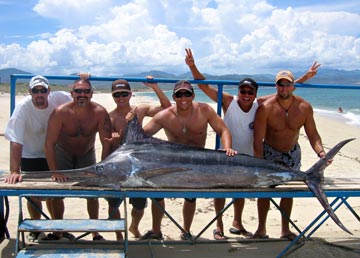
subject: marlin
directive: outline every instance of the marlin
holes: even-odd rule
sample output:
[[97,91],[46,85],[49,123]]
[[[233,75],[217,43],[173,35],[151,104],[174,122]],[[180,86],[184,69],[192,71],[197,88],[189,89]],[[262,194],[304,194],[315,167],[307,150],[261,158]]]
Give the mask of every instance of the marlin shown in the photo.
[[94,165],[83,168],[70,170],[48,171],[46,172],[59,172],[78,177],[82,184],[89,185],[104,186],[119,190],[125,187],[129,188],[134,187],[198,189],[221,188],[254,188],[276,186],[292,181],[302,181],[307,185],[336,224],[346,232],[352,234],[340,221],[329,204],[322,187],[324,169],[343,146],[354,139],[348,139],[339,143],[329,151],[324,158],[319,159],[311,168],[306,171],[295,170],[287,166],[260,158],[239,154],[232,157],[226,156],[223,151],[200,148],[186,145],[173,143],[152,137],[146,135],[135,116],[127,125],[122,145],[104,160]]

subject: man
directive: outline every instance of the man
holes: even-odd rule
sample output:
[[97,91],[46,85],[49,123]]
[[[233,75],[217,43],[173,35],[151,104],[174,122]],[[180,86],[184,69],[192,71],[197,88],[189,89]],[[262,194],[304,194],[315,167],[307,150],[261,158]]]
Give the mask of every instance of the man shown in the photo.
[[[281,162],[286,164],[293,169],[300,169],[301,163],[301,150],[298,141],[300,128],[304,127],[306,134],[313,149],[319,158],[323,158],[326,154],[323,147],[321,139],[317,130],[313,115],[313,110],[311,105],[303,99],[293,94],[295,87],[295,82],[293,74],[289,71],[280,71],[276,76],[275,80],[277,93],[269,98],[260,105],[257,111],[254,126],[254,155],[269,160]],[[280,204],[281,210],[287,214],[282,216],[281,224],[282,224],[280,237],[291,241],[296,238],[296,234],[290,231],[288,217],[290,218],[293,202],[293,198],[282,198]],[[266,221],[270,203],[268,199],[258,199],[258,209],[259,223],[255,234],[259,238],[267,237],[266,232]]]
[[[232,156],[237,153],[231,147],[231,135],[229,130],[225,125],[221,118],[217,114],[210,105],[193,101],[195,97],[194,90],[191,84],[187,81],[180,81],[175,84],[172,97],[176,104],[156,114],[153,118],[144,128],[145,133],[151,136],[157,133],[160,129],[164,129],[167,138],[171,142],[190,145],[200,147],[205,147],[208,124],[212,127],[217,134],[221,136],[222,145],[226,155]],[[183,206],[184,228],[186,232],[180,236],[184,240],[191,238],[190,228],[195,211],[196,205],[195,199],[186,199]],[[163,214],[161,210],[156,207],[153,202],[152,207],[152,212],[153,218],[152,229],[145,234],[141,239],[162,239],[161,226],[161,222]],[[163,198],[159,203],[162,207],[166,207]]]
[[[28,89],[30,96],[26,97],[17,104],[5,130],[5,136],[10,142],[10,175],[5,179],[5,183],[14,184],[23,180],[19,171],[44,171],[49,170],[46,160],[44,151],[45,135],[47,129],[49,116],[56,107],[67,102],[71,101],[70,94],[63,92],[52,92],[47,79],[42,76],[38,75],[31,78]],[[41,211],[42,207],[41,201],[45,200],[51,219],[63,219],[64,205],[63,199],[59,198],[31,198],[31,200]],[[41,219],[41,214],[29,201],[27,204],[29,214],[31,219]],[[28,236],[28,241],[35,241],[39,236],[40,232],[31,232]]]
[[[89,80],[79,79],[74,82],[71,92],[73,101],[56,108],[50,117],[45,144],[45,151],[47,160],[50,170],[61,170],[79,168],[94,164],[96,163],[95,148],[95,144],[96,134],[99,133],[99,137],[102,145],[102,152],[101,159],[103,159],[111,153],[111,145],[105,139],[111,139],[111,124],[109,115],[104,107],[92,101],[93,89]],[[87,198],[87,204],[88,212],[90,219],[98,219],[99,203],[97,198]],[[67,180],[66,175],[59,173],[52,173],[53,180],[62,182]],[[92,232],[93,240],[103,240],[102,236],[96,232]]]
[[[125,80],[117,80],[112,83],[111,91],[114,101],[116,104],[116,108],[109,113],[113,129],[113,137],[118,139],[117,143],[113,143],[117,149],[122,140],[124,131],[127,124],[126,117],[129,112],[135,112],[141,125],[145,116],[152,117],[161,110],[171,106],[171,102],[161,90],[157,83],[145,82],[144,84],[152,89],[156,94],[160,101],[160,106],[154,106],[146,104],[142,104],[135,106],[130,105],[130,102],[132,95],[130,84]],[[133,206],[131,213],[132,221],[129,227],[129,231],[137,238],[142,237],[138,227],[141,220],[144,214],[144,209],[146,205],[146,199],[142,198],[130,198],[130,202]],[[109,199],[109,216],[115,218],[120,218],[120,214],[118,207],[120,203],[115,201],[117,199]],[[117,231],[117,239],[122,239],[121,233]],[[153,76],[148,76],[147,79],[151,80]]]
[[[224,122],[231,132],[232,138],[232,147],[241,154],[245,154],[253,156],[253,126],[255,115],[258,105],[268,98],[270,96],[257,97],[258,84],[250,78],[245,78],[239,82],[238,95],[234,96],[225,92],[222,93],[222,101],[221,105],[224,113]],[[253,236],[250,232],[245,229],[242,222],[242,214],[245,201],[242,197],[234,201],[234,216],[232,224],[233,227],[229,229],[230,233],[247,237]],[[194,58],[191,49],[186,49],[186,56],[185,61],[193,75],[194,79],[200,80],[204,80],[205,78],[199,71],[195,64]],[[209,97],[216,102],[218,102],[218,89],[207,84],[198,84],[199,88]],[[213,232],[214,238],[218,240],[222,240],[226,238],[224,234],[223,227],[222,216],[218,216],[216,229]],[[308,79],[312,78],[316,73],[320,64],[314,63],[305,75],[296,80],[297,83],[302,83]],[[216,215],[223,209],[225,203],[225,199],[215,199],[214,202]]]

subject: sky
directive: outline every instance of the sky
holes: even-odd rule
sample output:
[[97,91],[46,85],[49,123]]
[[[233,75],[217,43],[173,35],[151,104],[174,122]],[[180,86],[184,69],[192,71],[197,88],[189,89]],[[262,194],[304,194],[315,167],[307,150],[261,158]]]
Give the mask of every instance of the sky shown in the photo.
[[159,70],[175,74],[189,72],[184,60],[186,47],[192,49],[197,66],[201,72],[215,75],[239,74],[274,73],[280,70],[306,71],[315,60],[321,63],[322,67],[349,70],[359,69],[360,57],[360,1],[338,0],[318,1],[230,0],[58,0],[0,0],[0,69],[15,68],[35,74],[54,75],[67,75],[81,71],[85,71],[97,76],[111,76]]

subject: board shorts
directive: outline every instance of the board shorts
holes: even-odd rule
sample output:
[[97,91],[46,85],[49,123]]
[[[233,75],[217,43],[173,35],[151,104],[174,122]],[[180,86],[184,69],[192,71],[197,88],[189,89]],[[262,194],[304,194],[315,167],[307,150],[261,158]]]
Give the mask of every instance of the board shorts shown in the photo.
[[[130,198],[129,201],[130,205],[131,203],[133,207],[134,208],[138,210],[141,210],[146,208],[147,206],[147,199],[145,198]],[[164,198],[153,198],[157,201],[165,200],[164,199]]]
[[[88,152],[81,156],[73,156],[66,152],[59,144],[55,145],[55,150],[56,160],[58,167],[59,170],[75,169],[90,166],[96,164],[96,156],[95,149],[93,148],[88,151]],[[98,199],[96,198],[85,198],[88,199]]]
[[294,145],[290,151],[286,152],[280,152],[274,149],[264,142],[263,144],[264,148],[264,159],[269,160],[283,164],[284,164],[296,170],[300,170],[301,164],[301,149],[299,144],[298,143]]

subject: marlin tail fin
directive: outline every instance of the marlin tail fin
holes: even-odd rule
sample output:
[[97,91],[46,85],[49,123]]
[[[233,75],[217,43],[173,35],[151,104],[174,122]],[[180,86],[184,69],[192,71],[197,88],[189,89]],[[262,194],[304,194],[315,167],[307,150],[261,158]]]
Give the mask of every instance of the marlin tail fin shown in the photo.
[[309,175],[305,182],[320,202],[325,210],[337,225],[347,233],[352,234],[341,222],[334,212],[328,201],[328,200],[323,190],[322,186],[323,178],[323,174],[324,170],[328,164],[328,161],[333,159],[333,158],[344,145],[345,145],[356,138],[353,138],[342,141],[335,146],[327,153],[325,157],[321,159],[317,162],[309,169],[305,172]]

